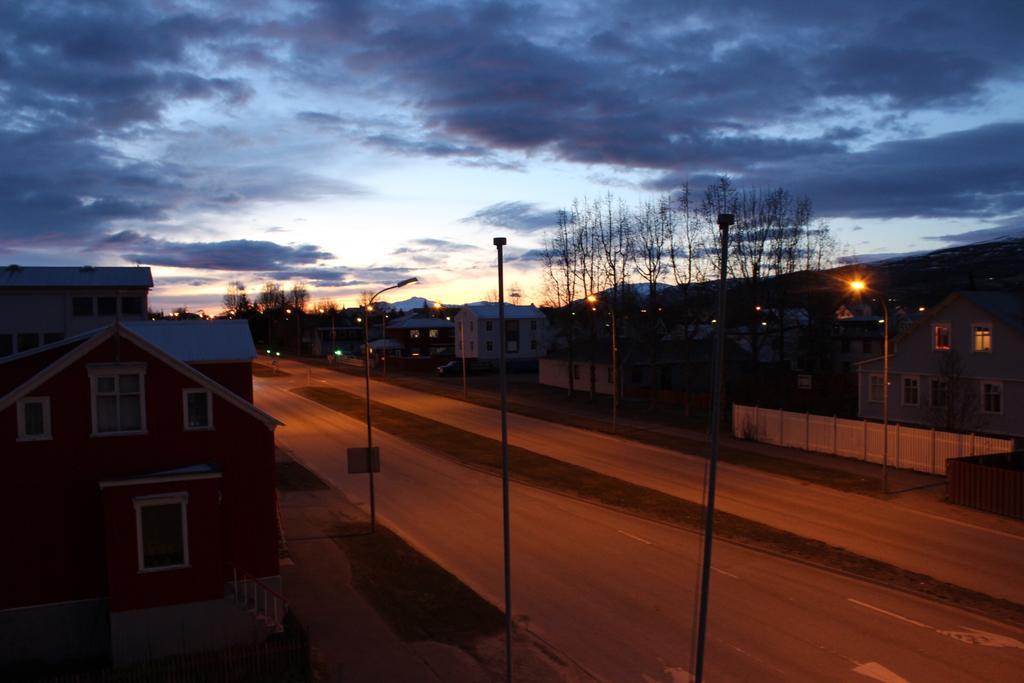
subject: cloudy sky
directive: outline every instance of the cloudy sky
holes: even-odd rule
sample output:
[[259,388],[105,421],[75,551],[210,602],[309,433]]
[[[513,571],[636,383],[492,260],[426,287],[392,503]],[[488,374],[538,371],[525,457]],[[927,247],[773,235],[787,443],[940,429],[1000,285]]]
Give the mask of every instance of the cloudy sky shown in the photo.
[[408,293],[454,302],[478,299],[495,287],[493,235],[508,236],[509,279],[521,281],[528,300],[542,297],[535,278],[537,248],[557,209],[580,197],[614,193],[630,201],[727,173],[741,186],[783,186],[807,196],[857,254],[918,250],[1024,232],[1024,6],[1019,1],[951,0],[596,1],[523,3],[378,1],[354,2],[29,2],[0,0],[0,263],[41,264],[153,265],[158,305],[216,306],[227,280],[240,278],[255,290],[267,279],[302,279],[319,295],[354,304],[360,291],[416,274],[424,283]]

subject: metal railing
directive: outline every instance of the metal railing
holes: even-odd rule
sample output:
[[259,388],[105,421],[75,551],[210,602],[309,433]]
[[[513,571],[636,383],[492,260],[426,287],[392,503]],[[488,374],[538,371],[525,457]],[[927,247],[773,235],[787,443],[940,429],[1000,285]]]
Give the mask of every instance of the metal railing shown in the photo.
[[256,618],[269,626],[275,634],[284,631],[284,618],[288,611],[288,602],[283,596],[258,578],[230,563],[226,563],[232,569],[232,580],[233,596],[236,604],[250,611]]

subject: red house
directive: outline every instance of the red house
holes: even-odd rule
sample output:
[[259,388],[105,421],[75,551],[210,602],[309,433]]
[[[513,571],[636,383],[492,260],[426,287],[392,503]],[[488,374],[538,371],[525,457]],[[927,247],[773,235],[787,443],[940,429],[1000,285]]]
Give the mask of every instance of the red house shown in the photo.
[[[181,652],[214,649],[264,637],[272,609],[282,616],[276,593],[280,588],[274,472],[274,429],[281,423],[253,406],[251,364],[255,350],[245,321],[122,322],[2,359],[0,369],[0,535],[6,548],[0,570],[0,664],[110,658],[116,664]],[[247,577],[244,607],[236,603],[236,577]],[[251,594],[263,590],[260,608],[251,612]]]

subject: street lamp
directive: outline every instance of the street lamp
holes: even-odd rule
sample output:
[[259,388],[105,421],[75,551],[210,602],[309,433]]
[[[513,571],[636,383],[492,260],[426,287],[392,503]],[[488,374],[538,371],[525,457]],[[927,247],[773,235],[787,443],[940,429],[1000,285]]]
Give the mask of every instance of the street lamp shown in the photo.
[[367,459],[369,479],[370,508],[371,512],[371,533],[375,532],[375,499],[374,476],[371,458],[372,448],[372,433],[369,360],[370,352],[368,337],[369,329],[369,313],[372,309],[372,304],[380,294],[393,289],[399,288],[419,281],[415,276],[399,282],[393,285],[384,288],[372,295],[366,304],[364,316],[362,318],[364,329],[364,358],[366,402],[367,448]]
[[[888,348],[889,332],[889,313],[885,297],[880,295],[883,311],[883,339],[883,472],[883,492],[888,494],[887,460],[888,462],[888,416],[889,394],[889,352]],[[864,280],[858,279],[848,282],[851,291],[859,292],[871,291]],[[868,389],[870,393],[870,383]]]
[[[617,329],[614,305],[609,306],[611,325],[611,336],[612,370],[611,380],[612,386],[612,433],[617,433],[618,390],[619,383],[618,372],[618,364]],[[591,294],[587,296],[587,301],[594,306],[598,302],[598,298],[596,294]]]

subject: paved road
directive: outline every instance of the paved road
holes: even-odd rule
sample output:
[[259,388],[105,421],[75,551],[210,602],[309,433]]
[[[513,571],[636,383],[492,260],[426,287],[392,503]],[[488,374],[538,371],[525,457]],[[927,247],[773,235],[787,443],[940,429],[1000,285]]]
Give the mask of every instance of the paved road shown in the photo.
[[[715,546],[707,681],[883,681],[1014,680],[1024,660],[1024,631],[878,587],[730,545]],[[603,681],[674,682],[688,680],[699,536],[522,485],[512,484],[514,617]],[[379,519],[497,605],[502,604],[500,485],[498,478],[459,465],[389,434],[374,435],[383,452],[383,472],[376,478]],[[256,380],[257,405],[286,422],[277,437],[296,457],[359,504],[367,505],[366,477],[346,474],[344,448],[362,443],[365,425],[285,391],[280,380]]]
[[[953,583],[1024,604],[1024,524],[946,505],[912,506],[862,495],[851,494],[740,466],[722,464],[719,470],[717,508]],[[514,414],[509,416],[510,443],[693,501],[702,501],[704,460],[669,450]],[[496,410],[375,381],[371,391],[375,400],[488,437],[499,438],[499,418]],[[310,376],[317,385],[330,384],[362,395],[365,387],[361,378],[315,368]],[[305,385],[309,367],[292,362],[283,364],[294,374],[274,381],[282,384]]]

